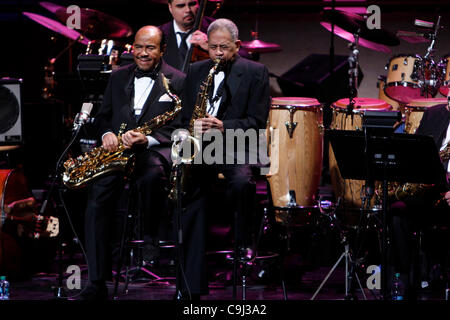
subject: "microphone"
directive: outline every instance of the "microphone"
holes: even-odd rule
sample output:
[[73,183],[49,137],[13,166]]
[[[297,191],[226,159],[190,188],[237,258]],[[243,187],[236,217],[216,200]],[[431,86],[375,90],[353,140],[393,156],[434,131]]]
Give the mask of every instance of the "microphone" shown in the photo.
[[83,104],[79,113],[78,112],[74,120],[73,127],[73,131],[75,131],[82,127],[81,126],[85,124],[89,118],[93,105],[92,103],[83,103]]

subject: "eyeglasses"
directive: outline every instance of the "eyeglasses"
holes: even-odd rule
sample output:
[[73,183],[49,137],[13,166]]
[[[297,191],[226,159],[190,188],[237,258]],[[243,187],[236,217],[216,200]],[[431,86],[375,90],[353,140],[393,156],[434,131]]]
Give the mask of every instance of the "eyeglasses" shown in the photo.
[[212,45],[208,45],[209,49],[213,51],[216,51],[219,47],[221,51],[229,51],[232,47],[232,46],[227,44],[223,44],[219,45],[211,44]]

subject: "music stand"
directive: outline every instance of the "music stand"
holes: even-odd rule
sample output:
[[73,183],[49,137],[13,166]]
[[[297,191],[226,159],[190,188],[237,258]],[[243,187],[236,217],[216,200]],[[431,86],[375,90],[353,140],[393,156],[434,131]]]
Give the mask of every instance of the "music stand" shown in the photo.
[[445,172],[440,160],[437,148],[432,137],[428,136],[395,133],[387,134],[377,134],[375,130],[368,134],[362,131],[332,130],[327,130],[327,134],[331,143],[341,175],[345,179],[383,181],[382,222],[382,238],[381,289],[383,300],[387,299],[387,264],[386,254],[388,248],[386,224],[387,209],[388,181],[433,184],[446,184]]

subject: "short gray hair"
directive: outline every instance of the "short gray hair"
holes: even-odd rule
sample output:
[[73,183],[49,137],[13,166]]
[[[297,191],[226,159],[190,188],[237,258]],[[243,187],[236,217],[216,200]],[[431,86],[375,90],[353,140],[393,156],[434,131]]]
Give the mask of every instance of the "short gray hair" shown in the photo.
[[231,20],[223,18],[216,20],[209,25],[207,32],[208,38],[209,38],[210,33],[220,29],[226,29],[230,34],[233,42],[237,41],[239,36],[239,32],[237,27]]

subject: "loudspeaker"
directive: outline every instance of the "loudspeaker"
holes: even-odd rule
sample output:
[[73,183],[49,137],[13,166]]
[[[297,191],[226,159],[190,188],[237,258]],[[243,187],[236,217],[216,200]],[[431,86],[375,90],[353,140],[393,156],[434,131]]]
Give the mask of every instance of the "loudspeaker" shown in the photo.
[[22,132],[22,106],[21,91],[22,79],[2,78],[0,80],[0,145],[14,145],[23,143]]
[[[276,77],[281,90],[284,96],[303,97],[310,97],[315,98],[322,103],[331,103],[343,98],[348,98],[350,94],[349,85],[349,65],[347,60],[348,56],[334,55],[334,62],[333,75],[330,71],[330,56],[322,54],[311,54],[294,66],[280,77]],[[360,68],[358,68],[358,87],[363,78],[363,75]]]

